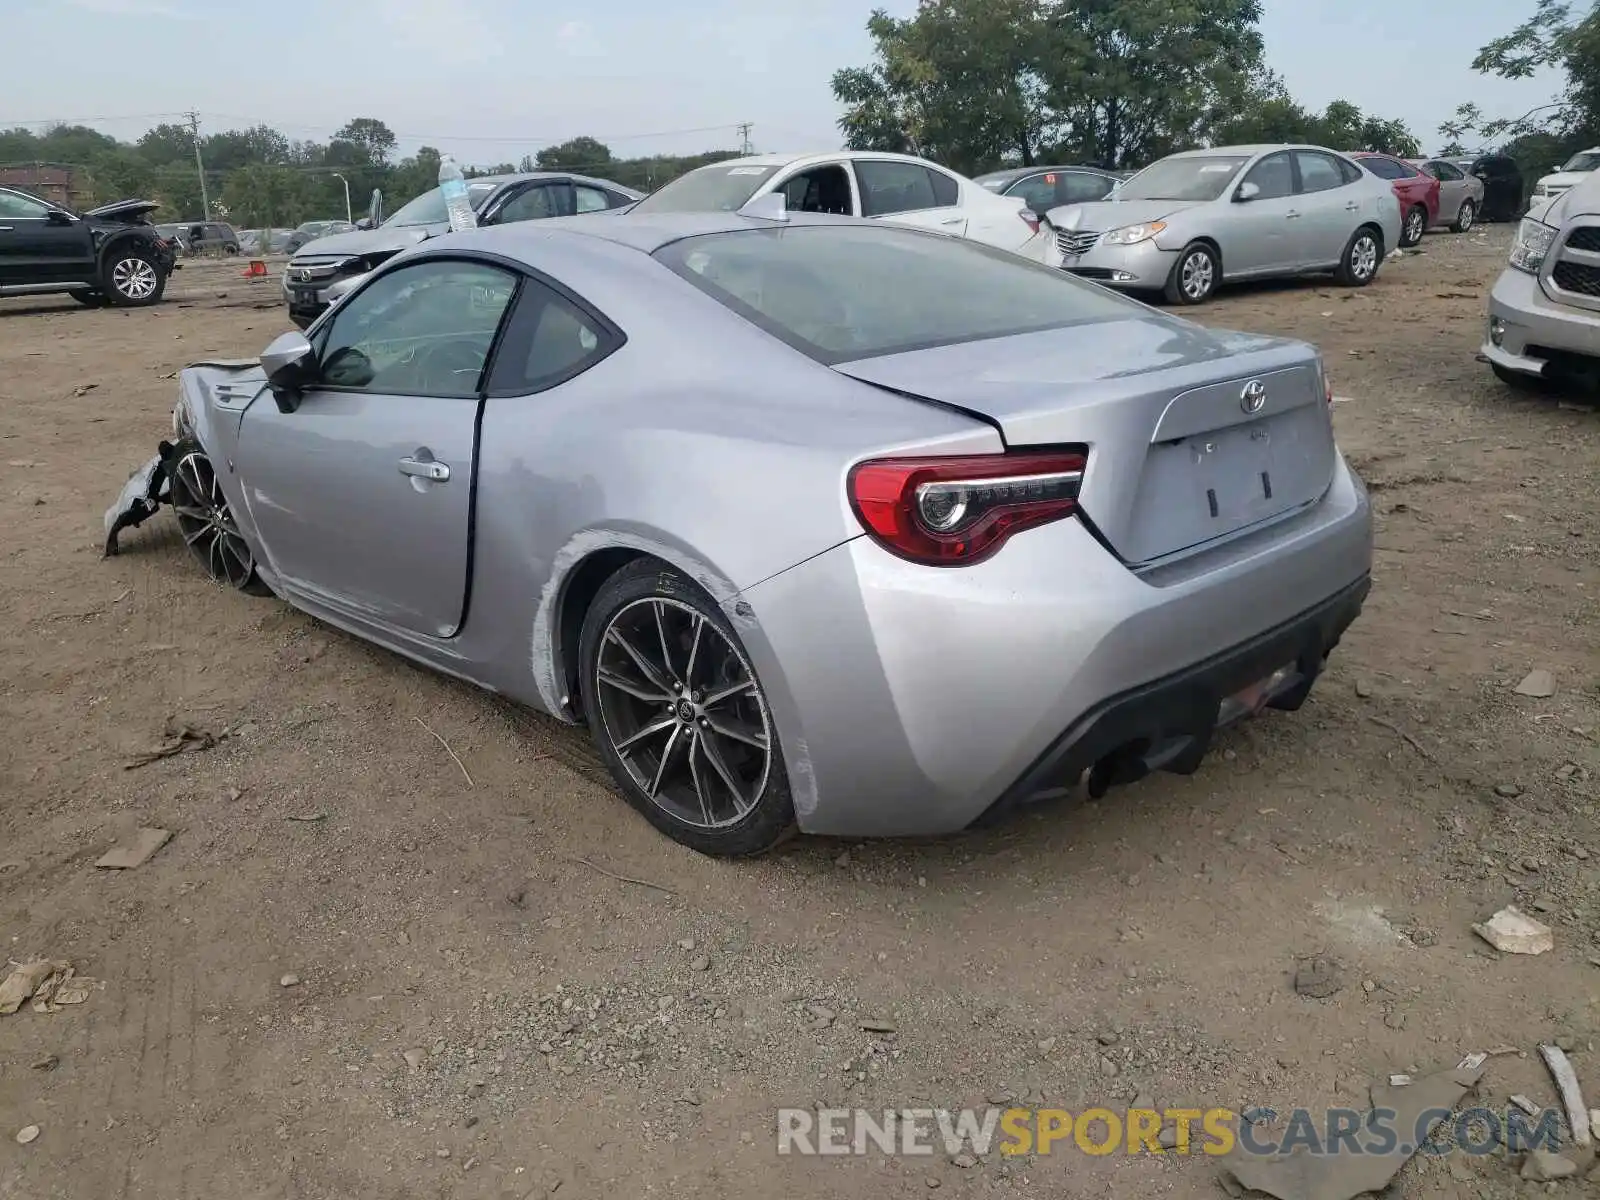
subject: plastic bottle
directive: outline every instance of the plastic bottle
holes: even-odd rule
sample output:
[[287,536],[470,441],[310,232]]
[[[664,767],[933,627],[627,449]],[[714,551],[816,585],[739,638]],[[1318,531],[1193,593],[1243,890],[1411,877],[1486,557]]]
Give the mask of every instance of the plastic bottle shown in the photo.
[[463,173],[450,155],[442,157],[438,180],[443,196],[451,230],[458,231],[476,228],[477,222],[470,203]]

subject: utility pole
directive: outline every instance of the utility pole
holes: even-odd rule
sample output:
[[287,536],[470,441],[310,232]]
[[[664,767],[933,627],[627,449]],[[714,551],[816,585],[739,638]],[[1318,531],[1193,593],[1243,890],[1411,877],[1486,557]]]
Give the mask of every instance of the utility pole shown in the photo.
[[754,153],[750,135],[753,123],[745,122],[737,125],[741,140],[740,155],[748,156]]
[[199,122],[198,113],[192,110],[187,114],[194,142],[195,156],[202,199],[203,220],[209,221],[209,204],[200,144]]

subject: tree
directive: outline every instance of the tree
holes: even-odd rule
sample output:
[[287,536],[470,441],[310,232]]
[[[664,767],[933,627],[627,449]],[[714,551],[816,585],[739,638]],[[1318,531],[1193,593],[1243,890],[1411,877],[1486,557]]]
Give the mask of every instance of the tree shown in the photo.
[[360,148],[365,156],[364,162],[380,166],[386,165],[397,144],[396,136],[383,121],[374,118],[360,117],[353,119],[334,134],[335,142],[351,143]]
[[1591,3],[1583,16],[1574,15],[1574,6],[1562,0],[1539,0],[1534,14],[1511,32],[1483,46],[1471,64],[1475,71],[1508,79],[1524,79],[1548,68],[1563,72],[1566,81],[1559,96],[1516,117],[1487,119],[1476,104],[1462,104],[1450,120],[1440,125],[1440,133],[1453,140],[1475,133],[1486,140],[1506,139],[1519,140],[1537,136],[1574,149],[1592,142],[1600,132],[1600,3]]
[[547,147],[538,151],[535,159],[536,167],[531,169],[558,171],[576,171],[582,173],[603,173],[603,169],[612,162],[612,155],[608,146],[591,137],[580,136],[554,146]]
[[187,125],[172,123],[164,123],[156,126],[140,137],[136,143],[139,154],[153,165],[160,166],[186,159],[192,161],[194,152],[194,140],[191,128]]

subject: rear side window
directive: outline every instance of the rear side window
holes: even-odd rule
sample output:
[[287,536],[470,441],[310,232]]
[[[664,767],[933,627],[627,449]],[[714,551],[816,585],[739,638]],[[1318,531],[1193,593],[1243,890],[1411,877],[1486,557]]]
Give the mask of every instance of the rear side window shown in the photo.
[[596,314],[537,279],[524,279],[516,304],[503,335],[487,389],[495,395],[524,395],[548,389],[589,369],[623,344],[622,333]]
[[1362,158],[1361,162],[1364,167],[1373,174],[1381,178],[1392,180],[1406,177],[1406,172],[1398,161],[1386,158]]
[[1357,182],[1364,177],[1360,168],[1349,160],[1341,158],[1334,158],[1344,183],[1349,184]]
[[929,169],[928,174],[931,180],[934,197],[936,205],[940,207],[954,206],[958,203],[959,193],[959,186],[954,179],[940,171]]
[[1004,336],[1117,318],[1139,307],[1132,302],[1063,273],[969,240],[947,238],[892,226],[865,227],[840,225],[729,232],[682,239],[655,252],[657,260],[736,313],[818,361],[828,364],[941,345]]
[[1338,168],[1337,163],[1331,156],[1313,152],[1296,152],[1296,159],[1300,171],[1302,192],[1311,193],[1339,188],[1346,182]]
[[944,178],[948,199],[940,201],[935,180],[937,174],[916,163],[864,160],[855,163],[861,195],[863,215],[869,217],[942,207],[955,203],[956,187],[953,180]]
[[1110,194],[1115,182],[1113,178],[1084,172],[1066,172],[1058,176],[1057,193],[1063,203],[1078,203],[1098,201]]

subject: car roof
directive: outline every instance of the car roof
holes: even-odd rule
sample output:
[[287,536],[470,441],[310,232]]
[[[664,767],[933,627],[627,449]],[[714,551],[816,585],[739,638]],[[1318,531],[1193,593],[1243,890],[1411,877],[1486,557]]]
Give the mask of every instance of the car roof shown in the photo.
[[1327,147],[1304,143],[1259,143],[1221,146],[1177,152],[1165,157],[1170,158],[1191,158],[1221,156],[1255,156],[1261,154],[1286,150],[1305,150],[1336,153],[1345,152],[1332,151]]
[[572,180],[618,191],[643,199],[642,193],[614,181],[568,171],[534,171],[470,177],[463,181],[469,186],[480,184],[507,185],[529,181],[548,180]]
[[1064,172],[1073,171],[1094,174],[1114,179],[1116,174],[1103,168],[1093,166],[1076,164],[1048,165],[1040,164],[1034,166],[1010,168],[972,177],[978,182],[993,180],[1011,180],[1038,173]]
[[782,222],[745,216],[735,212],[667,212],[638,214],[614,211],[604,214],[587,214],[483,227],[456,234],[440,250],[470,245],[519,257],[526,250],[530,264],[537,260],[537,243],[552,235],[592,237],[650,255],[665,245],[687,238],[711,234],[815,226],[853,226],[883,229],[880,224],[853,217],[793,212]]
[[[924,157],[888,152],[845,150],[835,150],[826,152],[786,153],[773,152],[717,161],[696,169],[747,167],[778,168],[811,162],[827,162],[845,160],[883,160],[941,166]],[[951,168],[940,167],[947,172]]]

